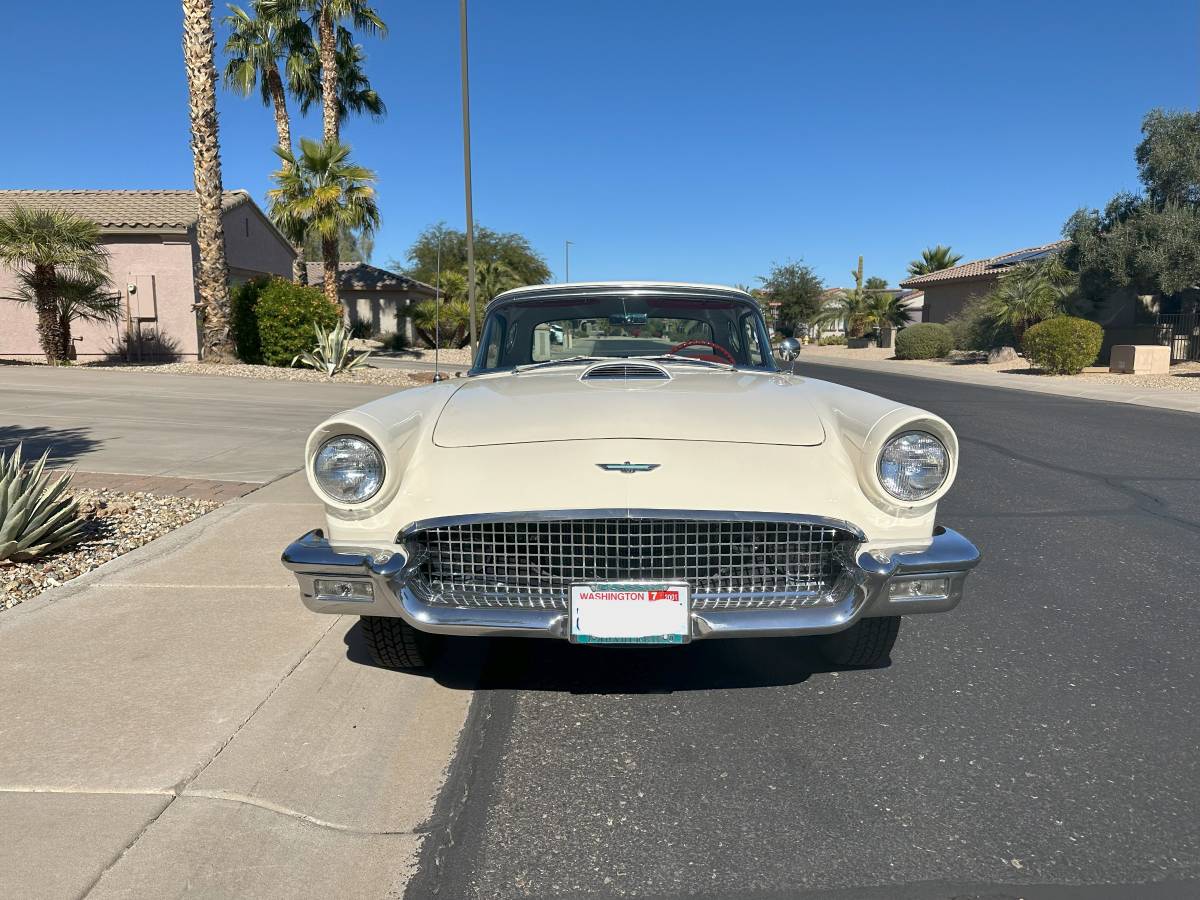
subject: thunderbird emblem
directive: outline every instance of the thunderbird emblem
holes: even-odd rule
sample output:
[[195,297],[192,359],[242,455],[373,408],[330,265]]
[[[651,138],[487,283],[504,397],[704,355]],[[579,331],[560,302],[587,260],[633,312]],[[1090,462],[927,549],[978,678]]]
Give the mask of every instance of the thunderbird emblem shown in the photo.
[[623,463],[605,463],[597,464],[598,467],[605,471],[614,472],[620,472],[626,474],[631,474],[651,471],[658,468],[660,464],[633,463],[628,460]]

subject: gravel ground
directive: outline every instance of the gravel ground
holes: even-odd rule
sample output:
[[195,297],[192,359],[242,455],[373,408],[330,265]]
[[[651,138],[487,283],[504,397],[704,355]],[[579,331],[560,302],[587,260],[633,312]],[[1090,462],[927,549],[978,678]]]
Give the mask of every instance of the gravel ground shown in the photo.
[[329,378],[323,374],[309,369],[277,367],[236,363],[232,364],[216,364],[193,362],[166,363],[165,364],[129,365],[87,364],[85,368],[90,368],[178,375],[202,375],[236,377],[297,382],[381,385],[404,388],[430,383],[432,378],[421,373],[413,373],[395,369],[361,368]]
[[89,519],[89,526],[84,538],[78,543],[34,562],[0,563],[0,612],[37,595],[46,589],[57,586],[170,532],[221,505],[216,501],[157,495],[140,492],[132,494],[109,490],[78,489],[71,492],[79,501],[81,513]]
[[801,359],[825,356],[893,362],[902,367],[928,365],[947,366],[969,366],[972,371],[990,371],[1000,375],[1016,375],[1048,379],[1057,382],[1084,385],[1110,384],[1133,388],[1179,392],[1200,392],[1200,362],[1186,362],[1173,365],[1168,375],[1128,375],[1111,373],[1107,371],[1088,371],[1078,375],[1064,376],[1048,375],[1031,368],[1030,364],[1023,359],[989,366],[984,360],[973,361],[968,357],[915,361],[895,360],[894,351],[875,348],[853,350],[843,347],[808,347],[803,348]]
[[[444,349],[440,351],[439,361],[453,366],[457,365],[466,366],[472,362],[471,352],[468,347],[463,349]],[[412,349],[396,354],[394,358],[433,363],[434,359],[434,351],[430,349]]]

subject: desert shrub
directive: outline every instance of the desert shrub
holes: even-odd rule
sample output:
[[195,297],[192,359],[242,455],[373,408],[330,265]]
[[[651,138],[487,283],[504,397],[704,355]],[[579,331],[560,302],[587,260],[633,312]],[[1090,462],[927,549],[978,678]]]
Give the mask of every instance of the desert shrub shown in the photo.
[[383,349],[387,351],[396,352],[407,350],[409,342],[406,336],[403,332],[388,332],[380,335],[379,340],[383,345]]
[[0,561],[11,563],[33,560],[79,540],[84,534],[88,522],[79,515],[78,501],[66,491],[73,475],[69,472],[52,482],[50,473],[45,471],[49,450],[35,463],[22,463],[22,448],[20,444],[10,453],[0,452],[0,495],[6,502],[0,505]]
[[820,338],[818,342],[819,346],[845,346],[847,342],[845,335],[828,335]]
[[255,306],[261,350],[261,360],[271,366],[289,366],[297,355],[312,348],[314,341],[314,326],[319,326],[326,331],[332,330],[342,319],[342,308],[328,300],[319,288],[304,286],[277,278],[271,280],[262,288]]
[[991,303],[987,297],[977,297],[969,300],[960,311],[946,321],[946,325],[951,331],[955,349],[969,351],[985,351],[1004,346],[1017,346],[1018,342],[1011,326],[998,321]]
[[269,279],[264,277],[244,282],[235,286],[231,292],[231,329],[238,358],[247,363],[262,363],[262,352],[257,313],[257,304],[262,291],[269,283]]
[[364,340],[373,338],[375,334],[373,327],[370,321],[361,319],[350,324],[349,331],[349,336],[354,339]]
[[940,358],[947,356],[953,348],[953,338],[951,330],[945,325],[937,323],[920,323],[905,328],[897,334],[895,345],[897,358],[913,360]]
[[1089,320],[1068,316],[1059,316],[1031,326],[1023,335],[1022,346],[1026,357],[1034,366],[1052,374],[1077,374],[1095,361],[1103,342],[1103,328],[1098,324]]
[[150,363],[157,364],[178,362],[183,359],[182,344],[170,334],[157,332],[144,327],[135,332],[123,331],[105,347],[103,358],[104,363]]

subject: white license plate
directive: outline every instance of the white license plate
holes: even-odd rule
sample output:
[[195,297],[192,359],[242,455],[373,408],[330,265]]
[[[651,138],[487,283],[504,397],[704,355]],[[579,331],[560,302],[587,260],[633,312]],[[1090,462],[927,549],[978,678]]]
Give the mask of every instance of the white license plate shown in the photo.
[[646,584],[597,583],[572,585],[570,599],[571,640],[578,643],[601,644],[683,644],[690,639],[690,602],[688,585],[679,583]]

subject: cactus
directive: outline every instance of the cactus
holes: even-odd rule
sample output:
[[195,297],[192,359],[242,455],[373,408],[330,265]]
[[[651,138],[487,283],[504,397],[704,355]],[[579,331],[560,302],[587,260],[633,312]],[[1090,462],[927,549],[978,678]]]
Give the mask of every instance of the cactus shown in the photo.
[[337,325],[328,333],[317,324],[313,324],[317,339],[317,347],[312,351],[303,351],[292,359],[292,366],[296,365],[297,361],[323,372],[330,377],[342,372],[350,371],[364,364],[369,356],[370,351],[354,355],[350,345],[350,336],[347,332],[344,321],[339,321]]
[[79,516],[77,500],[65,492],[72,476],[68,472],[51,485],[51,475],[44,472],[48,451],[34,465],[22,464],[22,448],[19,444],[11,454],[0,453],[0,562],[20,562],[34,559],[79,539],[86,529],[86,520]]

